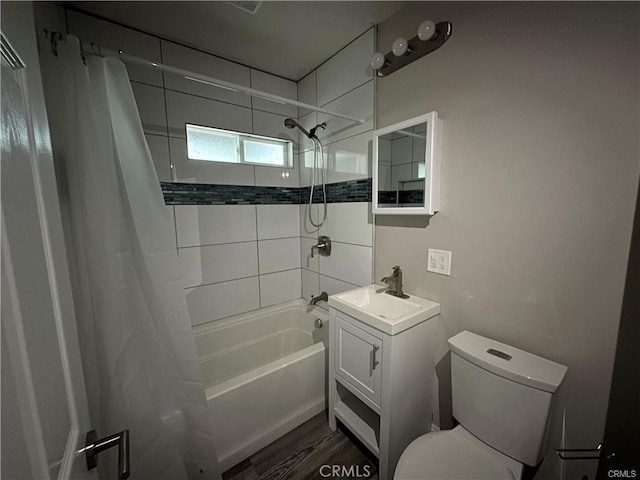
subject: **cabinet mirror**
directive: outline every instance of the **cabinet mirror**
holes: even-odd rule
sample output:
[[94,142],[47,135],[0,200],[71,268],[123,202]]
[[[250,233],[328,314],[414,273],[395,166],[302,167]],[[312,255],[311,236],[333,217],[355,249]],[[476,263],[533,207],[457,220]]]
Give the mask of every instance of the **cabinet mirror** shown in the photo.
[[439,208],[440,155],[442,128],[442,122],[435,111],[375,131],[373,145],[373,212],[379,214],[433,215]]

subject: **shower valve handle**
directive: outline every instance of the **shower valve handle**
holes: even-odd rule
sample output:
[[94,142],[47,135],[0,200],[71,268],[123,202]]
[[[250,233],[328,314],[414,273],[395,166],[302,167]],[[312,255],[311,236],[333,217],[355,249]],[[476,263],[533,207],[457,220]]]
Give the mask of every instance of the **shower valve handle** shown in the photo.
[[331,253],[331,241],[330,237],[326,236],[319,236],[318,239],[317,244],[311,246],[311,257],[314,258],[314,250],[318,252],[321,256],[329,256]]

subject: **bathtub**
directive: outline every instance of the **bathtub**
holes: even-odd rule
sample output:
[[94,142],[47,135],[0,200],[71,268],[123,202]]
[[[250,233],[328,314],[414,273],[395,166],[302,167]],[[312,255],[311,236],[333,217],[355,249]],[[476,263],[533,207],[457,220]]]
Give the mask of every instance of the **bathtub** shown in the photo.
[[[326,408],[326,378],[328,338],[328,314],[318,306],[310,310],[305,300],[295,300],[290,302],[194,327],[195,341],[200,361],[208,405],[215,437],[217,462],[222,472],[238,463]],[[315,328],[314,323],[319,318],[323,323],[323,328]]]

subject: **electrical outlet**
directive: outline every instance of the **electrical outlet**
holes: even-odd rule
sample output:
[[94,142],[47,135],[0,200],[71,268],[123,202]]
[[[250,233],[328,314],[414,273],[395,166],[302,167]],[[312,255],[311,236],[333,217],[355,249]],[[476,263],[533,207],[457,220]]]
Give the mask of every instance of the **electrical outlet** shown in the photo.
[[439,250],[433,249],[428,249],[427,270],[428,271],[444,275],[450,275],[451,265],[451,257],[452,255],[450,251]]

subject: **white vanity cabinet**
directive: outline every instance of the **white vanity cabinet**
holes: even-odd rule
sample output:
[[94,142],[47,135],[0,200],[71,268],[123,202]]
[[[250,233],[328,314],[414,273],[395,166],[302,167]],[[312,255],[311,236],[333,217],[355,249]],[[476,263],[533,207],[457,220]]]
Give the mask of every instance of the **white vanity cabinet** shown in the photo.
[[434,358],[436,314],[430,318],[393,334],[386,333],[331,306],[330,311],[329,400],[329,425],[335,431],[338,420],[379,458],[379,479],[391,480],[399,457],[408,444],[417,437],[429,431],[432,422],[435,373]]

